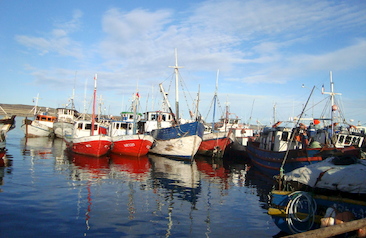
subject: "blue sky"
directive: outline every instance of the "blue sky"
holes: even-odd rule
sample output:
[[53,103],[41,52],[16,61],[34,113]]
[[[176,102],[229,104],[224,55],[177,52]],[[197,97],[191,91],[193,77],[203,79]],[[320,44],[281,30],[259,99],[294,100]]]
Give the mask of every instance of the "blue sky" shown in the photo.
[[[366,102],[366,1],[323,1],[315,0],[295,1],[239,0],[203,1],[193,0],[179,1],[151,0],[131,1],[123,0],[35,1],[0,1],[0,65],[2,86],[1,103],[33,105],[32,99],[40,93],[39,106],[60,107],[65,105],[75,89],[75,102],[78,110],[83,112],[85,98],[89,105],[93,89],[93,76],[98,73],[98,97],[102,96],[103,110],[107,113],[117,115],[129,106],[131,95],[138,89],[141,96],[142,110],[157,110],[162,99],[158,86],[161,82],[168,92],[173,69],[168,67],[175,64],[174,49],[178,50],[178,64],[185,67],[179,70],[189,95],[180,94],[181,109],[190,107],[200,88],[200,110],[202,115],[212,121],[210,106],[215,89],[216,74],[219,69],[218,85],[219,113],[229,104],[231,114],[235,114],[245,122],[268,124],[274,119],[285,120],[299,114],[314,85],[315,89],[305,116],[319,116],[324,109],[317,103],[326,97],[320,93],[322,85],[329,91],[329,72],[332,71],[335,91],[342,94],[339,98],[339,106],[347,120],[354,120],[353,124],[366,124],[365,106]],[[174,105],[174,94],[170,89],[171,105]],[[188,112],[183,110],[180,115],[188,118]]]

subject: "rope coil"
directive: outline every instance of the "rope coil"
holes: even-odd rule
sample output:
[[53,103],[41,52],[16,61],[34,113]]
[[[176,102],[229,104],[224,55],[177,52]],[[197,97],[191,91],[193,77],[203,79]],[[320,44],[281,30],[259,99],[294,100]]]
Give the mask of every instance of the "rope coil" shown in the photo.
[[[286,221],[291,232],[295,234],[295,233],[299,233],[307,231],[313,226],[315,218],[315,214],[317,209],[317,205],[314,199],[309,193],[301,191],[297,191],[287,195],[290,199],[286,207],[286,215],[287,213]],[[305,230],[301,230],[297,228],[294,222],[303,223],[308,223]],[[300,207],[304,211],[308,212],[307,216],[302,218],[298,216]],[[306,204],[306,209],[302,206]]]

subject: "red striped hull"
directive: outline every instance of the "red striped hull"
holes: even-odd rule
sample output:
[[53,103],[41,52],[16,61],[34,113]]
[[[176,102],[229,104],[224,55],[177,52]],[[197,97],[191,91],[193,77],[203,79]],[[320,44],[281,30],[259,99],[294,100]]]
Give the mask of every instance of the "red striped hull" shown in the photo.
[[79,154],[92,156],[99,157],[107,154],[110,150],[112,142],[109,140],[93,140],[91,141],[75,142],[68,144],[68,145],[72,152]]
[[198,154],[204,155],[211,156],[218,152],[223,153],[228,145],[233,141],[227,137],[223,137],[221,138],[215,138],[207,140],[203,140],[198,150]]
[[151,147],[153,142],[153,138],[149,136],[145,136],[135,135],[137,136],[133,136],[119,137],[119,139],[113,139],[113,145],[111,149],[111,152],[116,154],[132,156],[139,156],[146,155],[149,151]]

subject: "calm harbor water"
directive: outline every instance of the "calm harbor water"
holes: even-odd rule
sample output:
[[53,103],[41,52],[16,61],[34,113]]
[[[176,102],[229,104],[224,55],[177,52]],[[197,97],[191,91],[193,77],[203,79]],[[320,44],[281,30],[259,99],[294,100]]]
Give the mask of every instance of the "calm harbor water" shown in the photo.
[[243,162],[233,162],[208,158],[197,158],[191,163],[150,155],[138,158],[114,155],[96,158],[66,153],[64,143],[61,139],[35,138],[25,139],[20,127],[22,118],[18,116],[16,128],[8,133],[7,144],[7,158],[12,160],[12,166],[0,168],[2,180],[0,187],[0,237],[174,237],[271,237],[279,233],[279,229],[275,226],[266,210],[267,195],[271,188],[270,184],[251,167]]

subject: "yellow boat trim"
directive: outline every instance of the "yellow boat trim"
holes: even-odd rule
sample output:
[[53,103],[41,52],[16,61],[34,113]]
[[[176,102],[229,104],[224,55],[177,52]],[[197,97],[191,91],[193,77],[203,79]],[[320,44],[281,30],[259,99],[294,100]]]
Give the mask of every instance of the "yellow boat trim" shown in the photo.
[[[284,209],[270,208],[268,210],[268,214],[272,216],[276,216],[285,218],[287,217],[286,213]],[[298,213],[298,217],[302,219],[306,218],[309,215],[305,213]],[[315,215],[315,219],[314,222],[319,223],[320,223],[320,219],[323,218],[323,217],[319,215]]]
[[[321,195],[314,195],[313,198],[316,199],[320,199],[327,200],[331,201],[340,202],[348,203],[357,205],[366,206],[366,202],[352,199],[346,198],[337,197]],[[273,190],[272,192],[273,194],[284,195],[288,195],[294,192],[291,192],[287,191]]]

